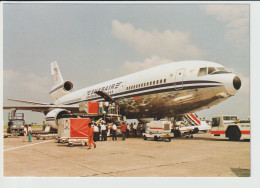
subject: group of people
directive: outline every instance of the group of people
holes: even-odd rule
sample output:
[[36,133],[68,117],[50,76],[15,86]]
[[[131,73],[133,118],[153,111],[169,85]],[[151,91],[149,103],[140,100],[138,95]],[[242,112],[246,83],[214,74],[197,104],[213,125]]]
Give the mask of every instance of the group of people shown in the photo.
[[[93,143],[99,141],[107,141],[107,135],[109,130],[112,137],[112,140],[115,141],[117,140],[117,129],[121,129],[122,133],[122,140],[124,140],[127,138],[134,137],[142,137],[142,133],[144,133],[146,129],[146,128],[145,124],[139,124],[133,123],[129,124],[124,122],[120,125],[118,126],[114,123],[106,123],[106,122],[102,120],[101,123],[94,123],[96,122],[89,123],[89,127],[93,127],[93,131],[90,131],[91,135],[90,136],[92,140],[90,140],[91,144],[93,141]],[[95,148],[97,146],[93,144]],[[90,145],[89,143],[89,147],[91,147]]]
[[107,102],[99,102],[99,114],[116,114],[117,112],[117,108],[115,104],[116,103],[110,103],[106,101]]
[[126,137],[128,138],[133,137],[131,138],[142,137],[142,133],[144,133],[145,132],[147,127],[146,126],[145,124],[141,124],[131,123],[132,124],[127,124]]
[[25,125],[24,130],[24,137],[23,142],[26,142],[26,139],[28,142],[32,142],[32,132],[31,125]]
[[[105,121],[100,121],[102,122],[98,124],[94,122],[88,124],[88,129],[89,127],[88,134],[88,144],[89,148],[87,149],[91,149],[91,144],[95,145],[94,146],[95,149],[96,147],[96,146],[95,142],[100,141],[108,141],[107,140],[108,127],[110,126],[108,122],[107,125]],[[116,133],[117,127],[114,123],[112,126],[111,132],[113,141],[116,140],[117,140]],[[100,139],[100,134],[101,136],[101,140]]]

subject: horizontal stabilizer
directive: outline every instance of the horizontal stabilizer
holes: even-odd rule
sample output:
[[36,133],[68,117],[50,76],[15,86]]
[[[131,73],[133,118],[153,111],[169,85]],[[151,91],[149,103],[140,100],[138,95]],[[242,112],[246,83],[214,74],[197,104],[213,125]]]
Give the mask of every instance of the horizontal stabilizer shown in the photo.
[[30,104],[37,105],[50,105],[50,103],[44,103],[29,101],[14,99],[7,99],[10,101],[18,102]]

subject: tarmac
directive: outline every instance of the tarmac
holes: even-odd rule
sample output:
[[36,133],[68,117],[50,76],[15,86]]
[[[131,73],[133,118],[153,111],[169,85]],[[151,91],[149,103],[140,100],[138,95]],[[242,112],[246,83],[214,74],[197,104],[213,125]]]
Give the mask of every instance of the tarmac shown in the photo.
[[230,141],[226,139],[213,138],[209,133],[205,134],[197,134],[192,138],[174,138],[171,142],[144,140],[141,138],[127,138],[124,142],[120,136],[117,141],[113,141],[109,136],[108,141],[96,142],[98,148],[87,150],[88,147],[79,145],[70,148],[67,144],[58,143],[57,140],[38,140],[34,137],[32,143],[23,142],[23,137],[4,138],[4,147],[3,152],[4,160],[3,173],[5,177],[250,177],[250,141]]

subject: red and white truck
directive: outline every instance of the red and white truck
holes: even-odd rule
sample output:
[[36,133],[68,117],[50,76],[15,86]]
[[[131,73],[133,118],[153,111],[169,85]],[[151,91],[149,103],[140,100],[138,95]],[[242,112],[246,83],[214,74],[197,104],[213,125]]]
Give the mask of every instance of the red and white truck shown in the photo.
[[171,129],[172,125],[170,121],[161,120],[159,121],[152,121],[149,123],[147,123],[147,129],[145,133],[143,133],[143,139],[146,140],[149,138],[151,138],[155,140],[161,139],[167,141],[165,140],[171,141],[171,137],[172,139],[174,136],[174,135],[171,131]]
[[250,139],[250,120],[238,120],[238,118],[237,116],[227,115],[223,115],[219,116],[213,116],[212,118],[212,122],[211,135],[214,137],[225,138],[229,138],[229,140],[237,140]]

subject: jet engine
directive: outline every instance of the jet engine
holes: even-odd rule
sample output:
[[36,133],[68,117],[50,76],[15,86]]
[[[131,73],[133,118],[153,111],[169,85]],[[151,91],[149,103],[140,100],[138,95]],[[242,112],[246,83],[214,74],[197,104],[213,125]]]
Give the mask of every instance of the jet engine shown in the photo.
[[58,119],[62,118],[65,115],[69,115],[70,113],[71,112],[65,109],[54,109],[50,111],[46,116],[46,124],[50,126],[54,129],[58,129]]
[[54,86],[49,93],[51,97],[55,100],[56,100],[62,96],[63,96],[71,92],[73,88],[73,83],[70,81],[65,81],[63,84]]

